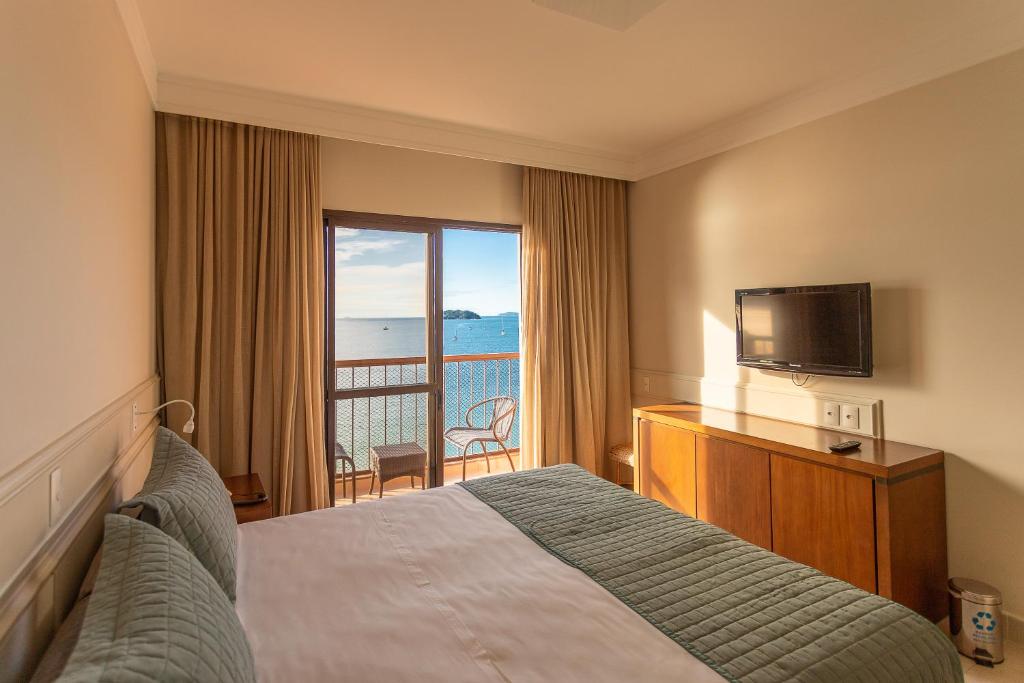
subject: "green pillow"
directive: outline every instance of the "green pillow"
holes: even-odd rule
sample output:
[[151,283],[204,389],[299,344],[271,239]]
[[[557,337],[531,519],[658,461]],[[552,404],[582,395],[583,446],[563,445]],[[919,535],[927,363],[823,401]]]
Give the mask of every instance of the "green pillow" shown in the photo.
[[101,565],[79,638],[58,683],[106,682],[189,681],[255,682],[254,664],[250,648],[232,604],[195,556],[157,528],[123,515],[106,515]]
[[158,527],[192,552],[218,582],[231,601],[235,600],[237,525],[231,500],[222,480],[207,460],[190,445],[168,429],[162,427],[158,429],[151,468],[139,495],[123,503],[122,507],[143,506],[141,519]]

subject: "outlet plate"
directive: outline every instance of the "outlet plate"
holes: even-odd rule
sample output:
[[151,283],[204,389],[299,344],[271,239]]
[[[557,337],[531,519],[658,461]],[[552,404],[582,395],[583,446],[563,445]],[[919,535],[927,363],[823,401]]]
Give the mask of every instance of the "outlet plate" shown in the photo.
[[647,394],[651,394],[651,380],[650,376],[644,375],[641,380],[643,393]]
[[50,472],[50,513],[49,518],[51,527],[61,518],[63,511],[64,494],[63,490],[62,469],[58,468]]
[[860,430],[860,406],[853,404],[843,404],[841,407],[841,425],[844,429],[853,430]]
[[840,413],[840,404],[837,402],[823,402],[823,414],[824,412],[823,423],[825,426],[836,427],[840,426],[841,422]]

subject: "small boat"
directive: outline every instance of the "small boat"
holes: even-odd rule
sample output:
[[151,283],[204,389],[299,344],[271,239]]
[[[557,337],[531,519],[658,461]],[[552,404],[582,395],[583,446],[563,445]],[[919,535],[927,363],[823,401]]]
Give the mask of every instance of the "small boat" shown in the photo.
[[385,323],[382,330],[387,331],[390,329],[387,323]]

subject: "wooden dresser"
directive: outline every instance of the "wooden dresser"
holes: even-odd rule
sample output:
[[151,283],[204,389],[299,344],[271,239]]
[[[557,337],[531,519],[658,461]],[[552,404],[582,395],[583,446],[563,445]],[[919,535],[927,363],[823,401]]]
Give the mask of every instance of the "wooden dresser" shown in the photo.
[[[689,404],[671,404],[634,409],[635,490],[686,514],[705,520],[757,545],[905,605],[937,622],[947,613],[946,583],[947,575],[944,462],[942,451]],[[845,456],[829,452],[827,446],[853,438],[863,441],[860,449]]]

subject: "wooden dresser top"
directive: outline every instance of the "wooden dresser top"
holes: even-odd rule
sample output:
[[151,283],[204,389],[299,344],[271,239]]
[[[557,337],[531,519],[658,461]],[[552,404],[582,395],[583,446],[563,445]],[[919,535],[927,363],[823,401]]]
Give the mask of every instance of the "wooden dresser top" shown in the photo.
[[[940,450],[798,424],[687,403],[675,403],[650,406],[633,409],[634,418],[642,418],[778,453],[816,462],[845,470],[859,472],[883,479],[898,477],[943,463],[944,455]],[[858,440],[862,442],[860,448],[845,455],[835,454],[828,450],[828,446],[847,440]]]

